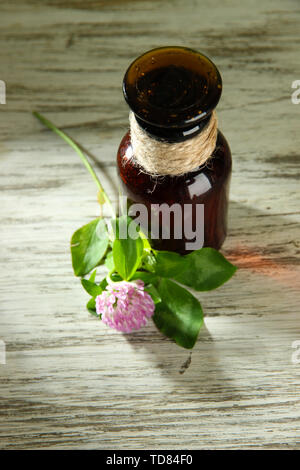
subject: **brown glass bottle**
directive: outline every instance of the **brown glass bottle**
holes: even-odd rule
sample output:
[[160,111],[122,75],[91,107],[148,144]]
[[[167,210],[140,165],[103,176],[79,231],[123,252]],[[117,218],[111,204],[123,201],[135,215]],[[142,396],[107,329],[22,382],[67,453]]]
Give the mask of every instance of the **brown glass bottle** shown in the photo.
[[[222,83],[220,75],[214,64],[206,57],[191,49],[179,47],[165,47],[152,50],[141,56],[132,63],[126,72],[123,83],[124,96],[134,114],[139,125],[154,139],[171,143],[180,142],[193,137],[203,130],[209,121],[221,95]],[[123,137],[118,151],[117,160],[123,195],[127,195],[129,203],[141,203],[147,206],[150,224],[151,204],[160,204],[167,203],[170,207],[175,203],[193,205],[192,219],[194,219],[196,204],[204,204],[204,245],[219,249],[226,238],[227,224],[228,196],[231,171],[231,155],[229,147],[222,133],[218,131],[215,150],[204,166],[179,176],[166,175],[158,177],[144,173],[135,161],[129,132]],[[173,220],[171,216],[170,227],[171,239],[153,240],[152,244],[156,249],[174,251],[182,254],[186,253],[186,238],[175,239],[173,235]]]

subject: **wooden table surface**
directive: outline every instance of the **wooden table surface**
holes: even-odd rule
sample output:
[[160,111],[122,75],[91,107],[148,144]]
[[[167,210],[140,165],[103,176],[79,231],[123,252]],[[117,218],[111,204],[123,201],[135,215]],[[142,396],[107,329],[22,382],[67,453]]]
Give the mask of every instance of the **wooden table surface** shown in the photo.
[[[0,104],[1,268],[0,300],[1,304],[0,339],[6,346],[6,365],[0,363],[0,448],[5,449],[237,449],[256,448],[295,449],[300,447],[300,364],[292,360],[293,342],[300,339],[299,296],[299,221],[300,105],[291,103],[292,82],[300,79],[300,6],[298,0],[258,0],[247,2],[236,0],[159,0],[153,1],[39,0],[2,0],[0,6],[0,79],[5,81],[7,89],[6,104]],[[183,45],[198,49],[211,57],[222,72],[224,85],[223,96],[218,107],[220,126],[231,146],[234,160],[228,237],[222,251],[240,268],[232,280],[214,292],[199,294],[206,315],[205,326],[192,353],[178,347],[159,333],[151,323],[144,329],[127,337],[107,328],[87,313],[85,306],[88,297],[73,274],[70,260],[69,241],[73,231],[96,216],[99,212],[94,184],[74,152],[54,134],[44,129],[30,114],[35,108],[64,129],[91,153],[95,167],[111,197],[117,198],[115,155],[119,142],[128,127],[128,109],[123,99],[121,85],[124,72],[131,61],[142,52],[161,45]]]

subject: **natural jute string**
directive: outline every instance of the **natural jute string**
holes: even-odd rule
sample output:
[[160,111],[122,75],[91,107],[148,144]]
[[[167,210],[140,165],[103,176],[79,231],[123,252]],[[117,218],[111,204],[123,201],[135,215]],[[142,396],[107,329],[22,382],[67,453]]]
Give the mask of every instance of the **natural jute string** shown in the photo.
[[179,143],[171,143],[159,141],[149,136],[139,125],[136,120],[133,111],[129,114],[131,141],[133,150],[133,157],[144,172],[153,175],[181,175],[197,168],[205,164],[211,156],[216,146],[217,132],[217,117],[214,110],[208,123],[200,133],[191,138]]

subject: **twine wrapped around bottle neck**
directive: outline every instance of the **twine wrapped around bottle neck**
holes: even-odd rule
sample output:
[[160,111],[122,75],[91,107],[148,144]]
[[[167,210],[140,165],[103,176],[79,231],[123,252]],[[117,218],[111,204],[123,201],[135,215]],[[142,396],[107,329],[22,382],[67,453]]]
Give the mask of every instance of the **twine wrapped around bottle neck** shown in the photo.
[[206,163],[211,156],[216,146],[217,134],[217,119],[216,112],[213,110],[210,120],[203,130],[194,137],[178,143],[171,143],[160,141],[150,137],[149,135],[138,123],[133,112],[129,114],[131,142],[133,151],[133,157],[145,173],[155,176],[166,175],[181,175],[196,169]]

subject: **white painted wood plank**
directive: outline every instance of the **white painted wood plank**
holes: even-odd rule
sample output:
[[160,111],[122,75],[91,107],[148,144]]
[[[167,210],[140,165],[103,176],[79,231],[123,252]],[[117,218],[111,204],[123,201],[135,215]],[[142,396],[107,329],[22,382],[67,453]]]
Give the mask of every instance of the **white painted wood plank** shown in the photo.
[[[300,78],[299,49],[299,3],[293,0],[248,2],[228,1],[125,1],[96,2],[73,0],[69,2],[26,0],[11,2],[3,0],[0,6],[0,78],[7,82],[7,104],[0,107],[1,269],[0,300],[0,337],[7,345],[7,365],[0,365],[0,447],[9,449],[32,448],[168,449],[239,448],[299,448],[299,405],[300,365],[292,363],[292,342],[300,339],[299,306],[299,146],[299,106],[291,104],[291,82]],[[202,51],[211,57],[220,68],[224,83],[223,97],[218,109],[222,129],[231,145],[234,161],[231,195],[229,234],[223,250],[240,268],[234,279],[216,291],[199,295],[206,315],[206,324],[192,353],[190,366],[185,369],[190,353],[177,347],[159,333],[152,324],[131,336],[123,336],[99,323],[84,310],[87,296],[72,272],[68,243],[73,231],[98,214],[95,187],[75,154],[55,136],[44,129],[30,114],[31,110],[38,109],[67,131],[95,156],[95,165],[111,197],[117,198],[115,159],[118,144],[128,125],[128,111],[121,94],[122,77],[131,60],[146,49],[166,44],[186,45]]]

